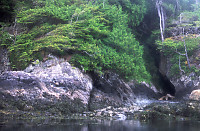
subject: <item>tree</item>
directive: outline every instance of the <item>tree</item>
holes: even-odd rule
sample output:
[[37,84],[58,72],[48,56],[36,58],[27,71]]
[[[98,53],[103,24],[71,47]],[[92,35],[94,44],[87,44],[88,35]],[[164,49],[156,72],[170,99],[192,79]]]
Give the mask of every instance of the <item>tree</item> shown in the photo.
[[[26,30],[17,35],[16,38],[15,44],[8,44],[7,46],[10,52],[10,57],[13,65],[18,69],[23,69],[30,63],[37,59],[42,60],[41,52],[46,51],[55,55],[63,56],[73,52],[73,57],[70,62],[75,66],[80,68],[87,72],[95,72],[101,75],[104,71],[111,70],[118,73],[122,77],[128,79],[135,79],[139,81],[145,80],[149,80],[149,75],[144,65],[143,57],[143,48],[135,38],[135,36],[131,33],[131,29],[128,27],[129,19],[127,12],[123,11],[123,7],[120,5],[110,5],[108,1],[97,1],[63,0],[46,0],[43,6],[37,6],[21,10],[17,15],[17,22],[26,27]],[[130,5],[126,6],[134,5],[130,8],[131,10],[135,9],[139,13],[134,13],[132,17],[138,18],[134,24],[138,24],[140,21],[139,5],[132,4],[128,1]]]

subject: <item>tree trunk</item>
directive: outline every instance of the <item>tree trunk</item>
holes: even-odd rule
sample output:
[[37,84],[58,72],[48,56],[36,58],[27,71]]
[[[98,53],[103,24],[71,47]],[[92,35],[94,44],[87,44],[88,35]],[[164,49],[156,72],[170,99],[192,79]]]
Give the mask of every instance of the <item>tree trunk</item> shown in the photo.
[[194,8],[195,6],[195,11],[197,11],[199,7],[199,1],[197,0],[195,0],[195,4]]
[[13,34],[14,36],[13,43],[15,46],[17,34],[18,33],[17,30],[17,18],[15,16],[15,20],[13,28]]
[[[187,61],[187,63],[190,69],[190,64],[188,55],[186,45],[185,41],[185,37],[182,38],[184,39],[185,54]],[[183,35],[184,36],[184,27],[183,29]]]
[[162,0],[157,0],[156,5],[158,13],[160,20],[160,25],[161,39],[163,43],[164,40],[164,35],[165,23],[164,12],[162,6]]

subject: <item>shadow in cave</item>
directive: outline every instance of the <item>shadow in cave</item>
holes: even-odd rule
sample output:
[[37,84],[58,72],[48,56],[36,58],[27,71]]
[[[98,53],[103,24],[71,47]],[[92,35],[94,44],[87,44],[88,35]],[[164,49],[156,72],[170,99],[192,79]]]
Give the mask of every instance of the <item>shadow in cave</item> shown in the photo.
[[160,83],[160,85],[165,95],[166,94],[170,94],[174,96],[175,96],[176,91],[174,86],[166,76],[164,76],[160,73],[158,74],[159,76],[160,81],[159,79]]

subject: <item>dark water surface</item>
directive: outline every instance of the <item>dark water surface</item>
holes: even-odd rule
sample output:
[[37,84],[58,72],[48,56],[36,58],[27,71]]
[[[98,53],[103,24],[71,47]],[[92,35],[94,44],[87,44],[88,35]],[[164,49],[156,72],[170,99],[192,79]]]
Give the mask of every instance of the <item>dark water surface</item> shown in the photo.
[[55,121],[44,120],[34,121],[34,122],[30,120],[25,122],[17,120],[13,121],[1,121],[0,119],[0,131],[200,131],[200,122],[196,121],[190,122],[192,121],[160,121],[146,122],[142,122],[135,120],[126,120],[122,121],[112,120],[74,120],[70,119],[72,120],[53,120]]

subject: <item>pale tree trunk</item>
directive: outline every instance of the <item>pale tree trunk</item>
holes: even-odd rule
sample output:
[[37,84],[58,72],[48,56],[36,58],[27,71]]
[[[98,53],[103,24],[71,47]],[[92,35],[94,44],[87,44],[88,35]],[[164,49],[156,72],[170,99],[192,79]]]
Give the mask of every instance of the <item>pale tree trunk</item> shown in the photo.
[[161,8],[161,14],[162,22],[163,34],[165,30],[165,20],[163,8],[161,5],[160,10]]
[[181,54],[181,53],[177,51],[177,50],[176,48],[176,53],[180,54],[179,55],[179,68],[181,72],[185,73],[185,71],[181,68],[180,57],[180,56],[184,56],[182,55],[186,56],[186,58],[189,69],[192,67],[190,67],[190,63],[189,59],[186,45],[185,40],[185,35],[184,37],[185,32],[184,31],[184,27],[182,32],[183,36],[183,40],[184,44],[185,51],[184,49],[185,53],[183,54]]
[[13,27],[13,31],[14,39],[12,39],[13,41],[14,46],[15,45],[18,32],[17,31],[17,18],[15,16],[15,21]]
[[183,37],[184,41],[183,39],[184,43],[185,50],[185,54],[187,61],[187,63],[190,69],[190,64],[188,55],[187,50],[186,43],[185,42],[184,31],[184,27],[183,29]]
[[177,11],[178,9],[179,11],[180,7],[179,0],[176,0]]
[[162,0],[157,0],[156,5],[158,13],[160,20],[160,25],[161,39],[163,43],[164,40],[164,36],[165,22],[164,13],[162,5]]
[[181,68],[180,55],[179,56],[179,68],[181,72],[185,73],[185,71]]
[[199,0],[195,0],[196,9],[194,10],[198,10],[199,4]]
[[199,1],[197,0],[195,0],[197,6],[199,3]]
[[184,44],[185,50],[185,54],[187,61],[188,67],[191,68],[190,65],[189,59],[186,46],[185,39],[184,40]]
[[174,10],[175,14],[174,15],[174,19],[175,17],[179,12],[181,8],[179,2],[179,0],[176,0],[176,8]]

